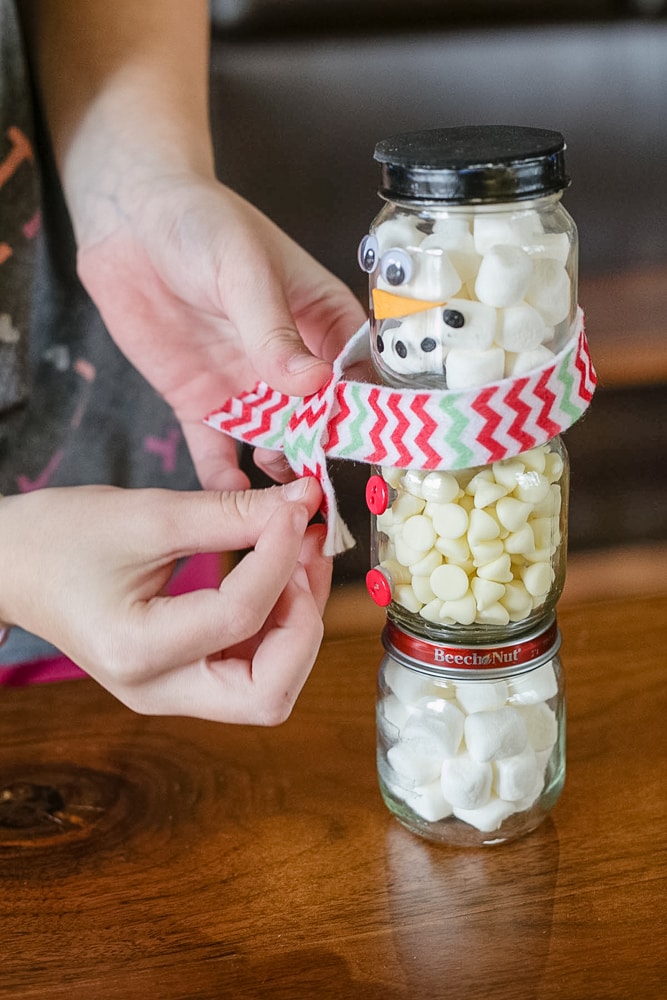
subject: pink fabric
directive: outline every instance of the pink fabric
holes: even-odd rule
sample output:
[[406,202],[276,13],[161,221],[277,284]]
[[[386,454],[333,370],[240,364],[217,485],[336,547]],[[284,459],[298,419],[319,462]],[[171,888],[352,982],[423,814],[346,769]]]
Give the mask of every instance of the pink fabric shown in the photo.
[[[0,687],[18,687],[36,683],[45,683],[76,679],[88,676],[78,666],[65,656],[58,656],[24,663],[0,669]],[[203,588],[218,587],[221,579],[221,557],[217,554],[201,554],[186,561],[168,585],[167,592],[173,596]]]

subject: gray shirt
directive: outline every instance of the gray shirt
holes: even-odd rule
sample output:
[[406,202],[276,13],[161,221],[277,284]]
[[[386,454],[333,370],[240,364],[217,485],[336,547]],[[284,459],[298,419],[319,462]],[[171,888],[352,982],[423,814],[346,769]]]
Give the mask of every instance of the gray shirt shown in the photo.
[[[119,352],[76,275],[75,244],[39,106],[33,99],[14,2],[0,0],[0,494],[20,493],[43,487],[100,483],[129,487],[156,486],[196,489],[197,480],[178,424],[171,410]],[[15,628],[0,652],[0,664],[20,662],[54,654],[53,647]]]

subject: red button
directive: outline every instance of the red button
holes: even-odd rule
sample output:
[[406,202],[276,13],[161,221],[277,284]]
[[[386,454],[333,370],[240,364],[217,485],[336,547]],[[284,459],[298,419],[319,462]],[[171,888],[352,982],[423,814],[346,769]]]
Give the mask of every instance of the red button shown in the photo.
[[389,500],[389,487],[385,480],[379,475],[372,475],[368,481],[366,487],[366,502],[369,509],[373,514],[379,515],[385,512],[388,506]]
[[379,568],[373,568],[366,574],[366,586],[369,594],[374,602],[381,607],[386,607],[392,602],[392,590],[390,581]]

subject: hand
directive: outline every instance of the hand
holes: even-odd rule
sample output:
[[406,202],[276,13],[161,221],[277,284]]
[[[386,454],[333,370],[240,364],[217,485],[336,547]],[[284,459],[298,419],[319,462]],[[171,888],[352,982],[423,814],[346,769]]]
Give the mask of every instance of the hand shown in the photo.
[[[288,716],[314,662],[322,636],[322,615],[330,587],[331,561],[322,555],[323,525],[306,526],[322,500],[317,481],[306,478],[284,487],[238,493],[121,490],[110,487],[81,487],[42,490],[0,501],[0,620],[20,625],[54,644],[130,708],[144,714],[186,715],[218,721],[267,725],[279,724]],[[251,548],[217,589],[203,589],[174,597],[163,594],[178,559],[197,553]]]
[[[96,214],[94,197],[87,203],[88,219],[79,226],[79,273],[113,337],[128,358],[172,406],[180,422],[201,481],[206,488],[246,488],[249,482],[238,469],[235,443],[202,424],[203,417],[230,396],[253,387],[260,377],[277,390],[293,395],[305,395],[317,390],[330,375],[332,361],[364,319],[364,311],[351,292],[252,206],[215,181],[189,174],[142,182],[118,216],[106,217],[101,232],[102,209]],[[258,452],[255,460],[274,478],[284,482],[291,474],[279,454]]]

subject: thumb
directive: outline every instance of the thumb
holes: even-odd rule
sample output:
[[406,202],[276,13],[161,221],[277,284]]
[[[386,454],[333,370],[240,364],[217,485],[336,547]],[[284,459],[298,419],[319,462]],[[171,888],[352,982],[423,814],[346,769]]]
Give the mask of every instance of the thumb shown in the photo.
[[242,295],[232,303],[228,297],[226,302],[230,318],[239,333],[247,355],[253,368],[262,379],[274,389],[289,395],[304,396],[316,392],[330,376],[332,368],[331,363],[313,354],[305,344],[298,330],[281,283],[276,274],[269,275],[261,293]]

